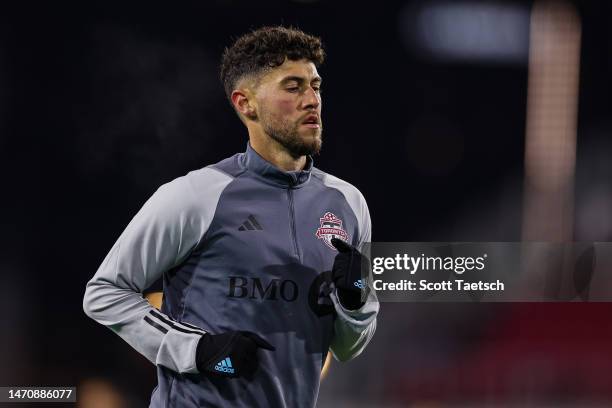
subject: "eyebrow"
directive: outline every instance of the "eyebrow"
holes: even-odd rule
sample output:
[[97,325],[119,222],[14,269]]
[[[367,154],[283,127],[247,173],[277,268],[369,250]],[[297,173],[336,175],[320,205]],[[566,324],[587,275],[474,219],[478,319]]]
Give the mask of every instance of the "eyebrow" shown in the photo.
[[[283,78],[280,82],[281,86],[289,82],[294,81],[295,81],[300,84],[305,82],[305,78],[298,76],[290,76]],[[315,82],[322,83],[322,78],[318,76],[317,76],[313,78],[311,82]]]

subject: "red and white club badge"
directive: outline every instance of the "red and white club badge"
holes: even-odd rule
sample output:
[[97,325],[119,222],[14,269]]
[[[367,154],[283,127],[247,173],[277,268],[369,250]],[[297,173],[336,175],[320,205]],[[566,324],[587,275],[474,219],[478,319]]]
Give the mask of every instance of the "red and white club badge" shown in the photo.
[[335,237],[344,241],[348,243],[348,236],[347,232],[343,229],[342,224],[343,224],[342,220],[332,213],[327,211],[321,219],[320,217],[320,227],[317,229],[316,234],[317,238],[322,239],[328,247],[336,251],[336,248],[332,245],[331,240]]

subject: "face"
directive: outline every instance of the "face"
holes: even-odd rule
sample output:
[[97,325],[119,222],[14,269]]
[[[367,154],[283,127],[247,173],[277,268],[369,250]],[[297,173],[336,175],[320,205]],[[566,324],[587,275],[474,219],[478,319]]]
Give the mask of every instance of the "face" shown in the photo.
[[321,96],[320,92],[321,80],[313,63],[306,60],[294,61],[286,60],[282,65],[267,72],[260,79],[255,92],[256,112],[257,118],[264,132],[282,146],[295,158],[306,155],[316,154],[320,151],[322,143]]

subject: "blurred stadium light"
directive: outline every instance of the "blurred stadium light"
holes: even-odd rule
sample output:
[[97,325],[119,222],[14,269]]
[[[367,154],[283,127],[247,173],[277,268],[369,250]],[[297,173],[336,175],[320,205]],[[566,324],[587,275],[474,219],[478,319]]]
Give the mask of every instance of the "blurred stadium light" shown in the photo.
[[531,24],[525,156],[525,183],[522,239],[529,240],[572,241],[573,237],[573,196],[575,167],[581,30],[580,19],[573,6],[565,2],[542,1],[534,3]]
[[407,5],[399,16],[399,29],[400,35],[405,44],[423,57],[438,60],[523,64],[527,62],[529,27],[529,9],[521,5],[493,2],[459,2],[442,1],[424,3],[417,6]]

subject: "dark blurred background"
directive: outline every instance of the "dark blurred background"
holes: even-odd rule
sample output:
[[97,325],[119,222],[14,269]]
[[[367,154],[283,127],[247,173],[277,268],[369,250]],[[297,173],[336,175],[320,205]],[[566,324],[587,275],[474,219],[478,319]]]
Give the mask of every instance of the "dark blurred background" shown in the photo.
[[[26,2],[3,8],[0,18],[0,170],[2,177],[0,308],[4,317],[0,338],[0,385],[76,385],[109,399],[97,406],[146,406],[156,382],[154,367],[111,331],[86,317],[82,310],[83,289],[127,223],[160,184],[244,150],[248,135],[226,100],[217,74],[222,49],[244,32],[265,25],[290,24],[322,37],[329,57],[319,71],[326,81],[323,94],[324,146],[314,165],[355,185],[364,193],[371,211],[374,241],[496,241],[545,240],[612,241],[611,5],[602,1],[414,1],[340,2],[320,0],[243,2],[218,0],[169,2]],[[527,406],[609,406],[612,402],[612,307],[606,303],[454,304],[382,304],[377,335],[363,355],[347,364],[334,363],[321,387],[319,406],[493,406],[505,404]]]

